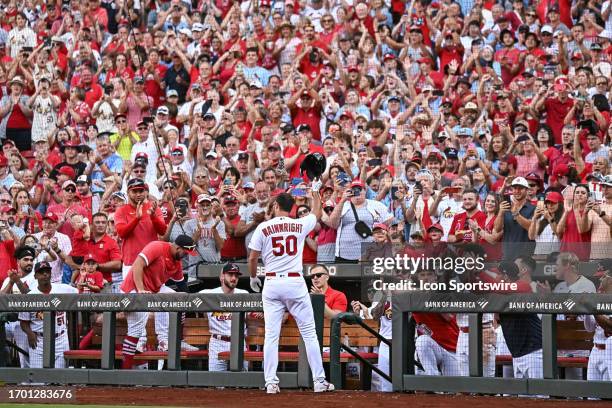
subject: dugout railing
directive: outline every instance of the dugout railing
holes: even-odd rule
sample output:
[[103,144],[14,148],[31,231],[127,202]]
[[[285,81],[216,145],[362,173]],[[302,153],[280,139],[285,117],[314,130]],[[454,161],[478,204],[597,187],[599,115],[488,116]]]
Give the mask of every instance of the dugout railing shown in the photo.
[[[468,393],[526,395],[595,398],[612,398],[612,384],[608,381],[594,381],[559,379],[557,361],[557,347],[556,342],[557,314],[609,314],[612,309],[612,294],[516,294],[510,295],[490,294],[413,292],[393,293],[392,308],[392,328],[393,336],[392,343],[391,376],[394,391],[463,392]],[[482,328],[482,313],[541,314],[543,379],[498,378],[483,377]],[[433,313],[469,313],[469,377],[460,377],[415,375],[415,325],[410,316],[412,312]]]
[[[0,381],[11,384],[18,383],[89,384],[112,385],[189,386],[238,387],[251,388],[265,386],[263,373],[259,371],[243,371],[245,335],[244,334],[245,312],[263,312],[261,294],[197,294],[175,293],[171,294],[129,294],[123,295],[109,294],[49,295],[0,295],[0,312],[17,312],[24,311],[43,312],[43,368],[0,367]],[[115,367],[115,343],[116,313],[127,311],[168,312],[169,318],[167,369],[162,371],[144,370],[122,370]],[[216,311],[232,312],[229,370],[224,372],[215,372],[181,369],[181,341],[182,327],[180,315],[184,312],[211,312]],[[55,369],[55,313],[60,312],[98,312],[104,310],[104,323],[102,329],[102,356],[100,369],[74,368]],[[303,342],[299,342],[297,372],[278,372],[281,388],[304,388],[312,386],[312,380]],[[317,335],[322,345],[324,324],[324,295],[311,295]],[[4,349],[5,336],[1,337],[0,346]]]

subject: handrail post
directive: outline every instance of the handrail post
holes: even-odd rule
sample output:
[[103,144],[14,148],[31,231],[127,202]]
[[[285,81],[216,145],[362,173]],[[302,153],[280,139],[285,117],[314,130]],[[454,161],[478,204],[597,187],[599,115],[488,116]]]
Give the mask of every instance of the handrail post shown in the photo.
[[115,368],[115,344],[116,322],[116,313],[112,311],[105,311],[103,314],[102,337],[102,351],[101,368],[107,370]]
[[341,335],[341,324],[340,315],[336,315],[331,321],[330,334],[330,382],[338,389],[340,389],[342,385],[342,373],[340,361],[340,353],[341,345],[340,347]]
[[469,331],[468,335],[469,375],[473,377],[483,377],[483,355],[482,346],[483,342],[482,329],[482,314],[478,313],[472,313],[468,315],[468,322]]
[[181,313],[175,312],[170,312],[169,317],[168,349],[168,370],[181,370],[181,342],[182,334]]
[[56,334],[56,311],[47,311],[43,313],[43,368],[55,368],[55,340]]
[[232,312],[231,331],[230,356],[230,371],[236,372],[239,371],[243,371],[244,367],[244,341],[245,343],[244,332],[245,316],[244,312]]
[[558,377],[557,356],[557,348],[556,323],[557,314],[542,314],[542,348],[543,370],[543,378],[548,379],[555,379]]
[[404,391],[404,387],[403,378],[405,374],[414,374],[415,360],[414,362],[415,346],[414,338],[415,326],[411,321],[409,312],[404,312],[397,309],[393,303],[392,324],[392,330],[393,334],[392,341],[392,352],[393,358],[391,361],[391,374],[393,387],[393,391],[398,392]]

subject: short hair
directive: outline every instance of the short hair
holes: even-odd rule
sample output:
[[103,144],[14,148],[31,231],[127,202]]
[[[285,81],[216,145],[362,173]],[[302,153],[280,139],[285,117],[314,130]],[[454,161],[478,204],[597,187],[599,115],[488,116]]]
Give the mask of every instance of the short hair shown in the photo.
[[93,213],[92,220],[99,217],[103,217],[106,220],[108,220],[108,215],[102,212],[98,212],[94,214]]
[[556,261],[563,265],[573,266],[577,267],[578,266],[580,261],[578,257],[575,253],[571,252],[561,252],[558,256]]
[[291,211],[295,203],[295,200],[290,194],[286,193],[281,193],[276,197],[275,201],[278,205],[282,211],[289,212]]
[[478,197],[479,195],[477,191],[475,189],[471,188],[467,188],[463,191],[463,195],[468,194],[473,194],[477,196]]
[[313,270],[319,268],[323,269],[328,276],[329,274],[329,270],[326,265],[322,264],[315,264],[310,268],[309,273],[312,273]]
[[535,260],[531,257],[526,255],[522,255],[518,257],[517,256],[516,260],[520,260],[522,264],[523,264],[532,272],[536,271],[537,264]]

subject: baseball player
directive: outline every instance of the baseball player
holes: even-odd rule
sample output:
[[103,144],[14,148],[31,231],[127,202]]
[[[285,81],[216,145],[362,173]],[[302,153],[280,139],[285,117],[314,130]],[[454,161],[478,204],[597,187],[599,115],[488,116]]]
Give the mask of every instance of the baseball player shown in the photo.
[[[37,283],[32,272],[34,260],[36,256],[34,248],[26,246],[21,246],[16,249],[15,254],[17,261],[17,270],[8,270],[8,276],[3,283],[0,293],[7,294],[25,294],[29,292],[31,287],[35,287]],[[18,347],[25,351],[28,349],[28,343],[27,336],[21,328],[19,321],[6,323],[7,338],[11,335]],[[21,368],[29,368],[29,357],[27,354],[20,352],[19,356]]]
[[314,317],[311,302],[306,283],[302,275],[302,258],[305,239],[314,228],[321,211],[321,204],[318,192],[320,181],[315,181],[312,188],[313,210],[311,214],[299,219],[290,218],[289,215],[296,201],[287,193],[280,193],[271,204],[271,211],[273,218],[258,225],[254,232],[249,245],[248,265],[251,278],[250,284],[252,289],[257,292],[261,291],[262,284],[257,276],[257,264],[261,254],[265,271],[266,281],[262,295],[265,321],[264,360],[264,373],[267,393],[274,394],[281,392],[278,385],[279,380],[276,374],[278,363],[278,345],[283,316],[286,309],[294,317],[305,345],[307,356],[312,373],[315,392],[334,391],[334,386],[326,381],[322,361],[319,342],[316,335]]
[[[136,258],[131,268],[121,286],[121,293],[170,293],[175,292],[164,284],[169,280],[182,281],[183,276],[181,259],[188,255],[194,255],[195,244],[192,238],[186,235],[179,235],[173,243],[161,241],[154,241],[146,245]],[[133,360],[139,336],[145,331],[149,312],[125,312],[128,328],[127,334],[124,340],[122,352],[123,358],[122,368],[130,370],[133,366]],[[167,350],[167,340],[160,337],[168,332],[168,324],[167,317],[163,319],[157,317],[168,313],[156,313],[155,325],[159,343],[166,341]]]
[[[443,313],[413,313],[412,315],[417,324],[417,338],[415,344],[416,356],[423,368],[425,375],[431,375],[458,376],[460,372],[456,354],[458,334],[458,328],[454,315]],[[431,271],[423,270],[416,273],[416,278],[427,283],[434,283],[438,280],[435,272]]]
[[[21,329],[26,333],[29,347],[29,363],[31,368],[43,368],[43,312],[19,312],[19,318]],[[32,287],[28,294],[43,294],[78,293],[77,289],[68,285],[51,283],[52,266],[47,262],[41,262],[36,265],[34,275],[39,285]],[[70,349],[69,344],[65,312],[56,312],[55,343],[55,368],[65,368],[64,352]]]
[[[208,358],[209,362],[209,371],[224,371],[228,370],[227,361],[219,360],[217,355],[222,352],[230,351],[231,339],[231,325],[232,313],[216,311],[207,313],[209,328],[211,335],[208,346],[209,354]],[[240,268],[235,263],[229,263],[224,266],[220,275],[221,286],[214,289],[206,289],[199,292],[202,293],[222,293],[226,294],[243,293],[248,293],[247,291],[236,288],[241,274]],[[245,370],[247,365],[245,361]]]
[[[587,331],[594,332],[593,342],[594,344],[589,357],[587,372],[587,380],[612,381],[612,315],[586,315],[584,321],[584,325]],[[600,282],[599,293],[612,293],[612,276],[604,275]]]

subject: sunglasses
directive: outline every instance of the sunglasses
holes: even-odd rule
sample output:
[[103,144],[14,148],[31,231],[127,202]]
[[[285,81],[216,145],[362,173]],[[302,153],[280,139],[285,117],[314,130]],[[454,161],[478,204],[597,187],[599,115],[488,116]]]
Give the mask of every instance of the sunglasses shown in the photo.
[[75,193],[76,192],[76,188],[71,187],[69,188],[65,188],[64,191],[72,193]]
[[4,199],[0,199],[0,202],[5,203],[11,203],[11,200]]
[[314,274],[309,275],[313,278],[317,278],[317,279],[322,277],[323,276],[328,274],[325,273],[318,273]]
[[538,185],[533,183],[530,183],[528,184],[530,188],[534,188],[539,186]]
[[163,190],[167,190],[174,189],[174,186],[170,185],[167,185],[163,187]]
[[172,156],[179,156],[184,154],[181,152],[172,152]]
[[137,129],[140,130],[146,130],[149,128],[146,126],[138,126]]
[[602,82],[596,84],[599,86],[606,86],[609,84]]
[[123,119],[119,120],[117,120],[116,123],[118,124],[127,123],[127,121]]
[[301,211],[296,214],[300,217],[306,215],[310,214],[309,213],[309,211]]

